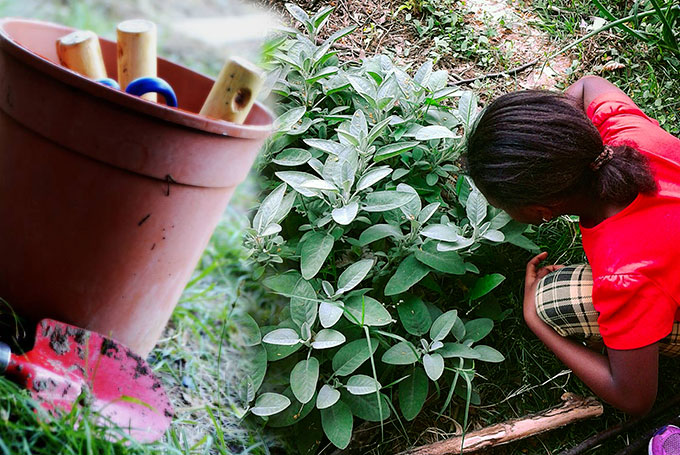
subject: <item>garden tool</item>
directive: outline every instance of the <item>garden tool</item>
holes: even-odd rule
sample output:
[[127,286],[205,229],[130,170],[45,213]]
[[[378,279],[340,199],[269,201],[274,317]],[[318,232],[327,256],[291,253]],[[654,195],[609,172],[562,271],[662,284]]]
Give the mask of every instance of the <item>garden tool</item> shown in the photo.
[[242,124],[247,117],[256,99],[264,81],[262,71],[256,66],[247,60],[239,58],[232,58],[226,62],[213,86],[200,111],[200,115]]
[[106,426],[118,426],[138,442],[151,442],[160,438],[171,423],[173,410],[161,384],[145,361],[122,344],[96,333],[50,319],[43,319],[38,325],[33,349],[21,355],[11,353],[8,345],[0,342],[0,370],[27,389],[42,408],[51,413],[70,411],[76,402],[85,403],[96,413],[97,423]]
[[[122,21],[117,27],[117,58],[118,82],[122,90],[126,90],[129,83],[141,77],[157,77],[157,32],[156,25],[151,21],[140,19]],[[155,93],[146,93],[143,98],[155,102],[157,98]]]

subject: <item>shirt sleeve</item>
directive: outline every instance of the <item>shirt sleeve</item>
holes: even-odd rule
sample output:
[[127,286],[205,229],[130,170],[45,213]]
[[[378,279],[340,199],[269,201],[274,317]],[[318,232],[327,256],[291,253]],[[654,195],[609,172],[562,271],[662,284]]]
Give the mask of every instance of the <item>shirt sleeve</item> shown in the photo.
[[672,330],[676,308],[675,302],[653,282],[641,274],[614,274],[599,277],[594,284],[593,293],[593,302],[595,309],[599,312],[598,323],[605,345],[610,348],[624,350],[635,349],[647,346],[660,340],[669,334]]
[[593,100],[588,107],[586,113],[601,134],[604,143],[614,145],[639,140],[643,137],[650,134],[650,130],[663,131],[660,127],[658,122],[644,114],[636,104],[625,94],[617,92],[611,92],[600,95]]

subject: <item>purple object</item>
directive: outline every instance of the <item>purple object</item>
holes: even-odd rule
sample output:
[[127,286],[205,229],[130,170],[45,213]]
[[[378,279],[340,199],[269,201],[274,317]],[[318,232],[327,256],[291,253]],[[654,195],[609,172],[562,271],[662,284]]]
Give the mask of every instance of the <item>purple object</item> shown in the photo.
[[660,428],[651,439],[649,443],[648,454],[651,455],[676,455],[680,454],[680,428],[673,425],[668,425]]

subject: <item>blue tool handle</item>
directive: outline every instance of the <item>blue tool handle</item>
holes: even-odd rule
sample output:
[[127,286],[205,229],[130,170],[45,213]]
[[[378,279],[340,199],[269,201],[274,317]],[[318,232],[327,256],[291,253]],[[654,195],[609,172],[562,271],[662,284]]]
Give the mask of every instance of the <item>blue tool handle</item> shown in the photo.
[[120,88],[119,84],[114,79],[108,78],[103,78],[101,79],[97,79],[96,82],[110,87],[119,90]]
[[130,82],[126,88],[126,92],[133,95],[141,96],[147,93],[155,92],[163,96],[167,105],[173,107],[178,107],[177,99],[173,89],[165,80],[157,77],[141,77]]

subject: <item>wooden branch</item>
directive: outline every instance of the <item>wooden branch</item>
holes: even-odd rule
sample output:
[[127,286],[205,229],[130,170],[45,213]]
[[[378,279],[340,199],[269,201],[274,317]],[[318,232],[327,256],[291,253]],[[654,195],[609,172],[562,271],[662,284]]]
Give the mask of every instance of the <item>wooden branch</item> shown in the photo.
[[569,449],[562,451],[557,455],[580,455],[610,438],[633,428],[638,428],[642,422],[653,419],[672,408],[676,408],[680,401],[680,393],[665,401],[662,406],[660,406],[647,415],[640,418],[635,418],[623,423],[618,424],[599,433],[590,437],[579,444]]
[[603,413],[603,405],[593,397],[583,398],[570,394],[566,394],[561,398],[566,401],[563,405],[521,418],[513,419],[468,433],[465,437],[459,436],[419,447],[403,452],[398,455],[442,455],[474,452],[488,447],[500,445],[532,436],[555,429],[576,421],[599,416]]
[[471,83],[475,81],[490,78],[500,77],[504,76],[513,75],[520,72],[525,70],[535,65],[539,62],[539,58],[534,60],[521,66],[519,66],[506,71],[499,72],[486,74],[478,76],[473,78],[465,79],[454,81],[452,85],[459,85]]

